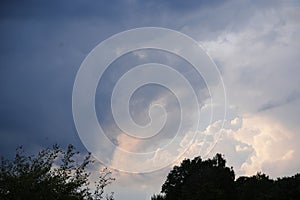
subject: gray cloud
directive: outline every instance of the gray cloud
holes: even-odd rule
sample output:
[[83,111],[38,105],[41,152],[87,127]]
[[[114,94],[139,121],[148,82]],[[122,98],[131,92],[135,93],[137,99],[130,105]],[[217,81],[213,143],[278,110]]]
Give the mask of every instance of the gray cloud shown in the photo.
[[262,105],[261,106],[258,110],[258,112],[261,112],[271,109],[288,104],[298,99],[300,96],[298,92],[293,92],[293,93],[289,95],[284,99],[276,101],[272,100],[274,101],[269,101],[266,103]]

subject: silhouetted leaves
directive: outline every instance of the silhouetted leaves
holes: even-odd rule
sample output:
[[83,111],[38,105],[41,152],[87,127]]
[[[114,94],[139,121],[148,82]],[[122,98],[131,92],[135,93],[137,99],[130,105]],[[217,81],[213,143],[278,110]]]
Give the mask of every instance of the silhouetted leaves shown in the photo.
[[247,200],[254,199],[271,199],[270,193],[274,183],[274,181],[270,179],[267,175],[259,173],[256,173],[258,174],[251,177],[239,177],[236,181],[237,199],[243,199]]
[[[89,183],[88,179],[90,174],[86,169],[87,166],[92,163],[91,154],[89,153],[82,158],[72,145],[69,145],[66,151],[62,150],[58,145],[55,145],[51,148],[45,149],[39,152],[37,156],[25,156],[22,147],[18,148],[13,162],[3,158],[1,159],[0,174],[0,199],[6,200],[11,199],[25,200],[29,199],[62,200],[90,200],[95,199],[99,200],[104,198],[104,187],[111,183],[114,179],[110,177],[111,173],[106,168],[101,172],[98,183],[96,183],[96,190],[92,191],[89,187]],[[112,195],[108,195],[106,199],[113,199]]]
[[221,154],[217,154],[213,159],[202,160],[199,156],[192,160],[188,159],[183,160],[180,166],[174,166],[168,175],[166,180],[162,187],[161,194],[151,196],[151,200],[218,200],[222,199],[245,200],[293,200],[300,199],[300,174],[290,177],[279,178],[275,180],[270,179],[266,174],[258,173],[256,175],[249,177],[242,176],[235,180],[235,175],[232,167],[226,167],[226,161]]
[[176,200],[183,200],[187,199],[191,200],[198,199],[231,199],[234,194],[234,179],[235,177],[233,169],[225,166],[226,162],[223,158],[221,154],[217,154],[213,159],[209,159],[204,161],[199,157],[197,157],[192,160],[189,159],[183,160],[180,166],[175,166],[168,175],[166,180],[162,187],[163,196],[153,196],[152,199],[157,200],[157,199]]

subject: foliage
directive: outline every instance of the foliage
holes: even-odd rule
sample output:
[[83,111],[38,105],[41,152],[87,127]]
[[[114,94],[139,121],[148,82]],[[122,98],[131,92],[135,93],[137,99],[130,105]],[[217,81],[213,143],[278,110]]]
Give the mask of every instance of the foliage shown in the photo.
[[204,161],[199,157],[194,158],[193,160],[187,159],[183,160],[180,166],[175,166],[168,175],[166,180],[162,187],[162,193],[165,195],[159,196],[153,196],[152,199],[155,200],[161,199],[172,200],[183,200],[187,199],[191,200],[198,199],[231,199],[233,195],[234,184],[234,180],[235,176],[232,168],[225,167],[226,162],[223,158],[221,154],[217,154],[213,159],[209,159]]
[[270,179],[267,175],[259,173],[255,175],[250,177],[240,177],[236,180],[237,200],[262,200],[260,199],[269,200],[293,200],[300,199],[300,174],[296,174],[295,176],[289,177],[279,178],[275,180]]
[[256,175],[249,177],[243,176],[235,180],[235,175],[233,169],[226,166],[226,161],[221,154],[217,154],[213,159],[202,160],[199,156],[192,160],[188,159],[183,160],[180,166],[174,166],[172,170],[169,173],[165,182],[162,186],[161,194],[153,195],[150,200],[211,200],[215,199],[250,200],[265,200],[269,199],[280,200],[293,200],[300,199],[300,174],[290,177],[279,178],[275,180],[270,179],[266,174],[258,173]]
[[154,194],[151,198],[151,200],[164,200],[165,198],[165,196],[161,194]]
[[69,145],[66,152],[57,145],[55,145],[51,148],[47,148],[41,151],[35,156],[26,156],[21,146],[18,148],[13,162],[1,157],[0,176],[0,199],[6,200],[15,199],[21,200],[25,199],[66,200],[88,200],[113,199],[113,194],[104,196],[104,188],[114,180],[111,176],[111,172],[105,169],[100,173],[99,181],[95,185],[95,190],[90,189],[89,184],[89,178],[90,174],[87,170],[87,168],[93,161],[90,153],[82,158],[72,145]]
[[254,199],[270,199],[270,191],[274,183],[274,181],[270,179],[267,175],[259,173],[255,175],[250,177],[245,177],[243,176],[238,178],[235,183],[236,185],[237,195],[237,199],[251,200]]

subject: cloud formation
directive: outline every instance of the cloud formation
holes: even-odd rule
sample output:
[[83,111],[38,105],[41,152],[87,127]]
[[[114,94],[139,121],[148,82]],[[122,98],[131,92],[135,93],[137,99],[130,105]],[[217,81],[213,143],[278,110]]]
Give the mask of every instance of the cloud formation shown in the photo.
[[[208,52],[220,69],[226,88],[228,100],[226,121],[223,127],[221,111],[214,116],[212,122],[206,120],[197,132],[197,137],[184,156],[191,157],[198,155],[210,156],[217,152],[225,153],[229,165],[233,165],[238,175],[249,174],[262,171],[274,176],[284,176],[293,174],[299,170],[299,123],[300,115],[299,66],[300,28],[299,1],[192,1],[186,5],[179,1],[153,1],[145,3],[140,1],[130,0],[116,3],[98,1],[91,7],[79,1],[53,1],[46,3],[7,1],[2,2],[0,8],[0,29],[1,35],[0,66],[0,153],[11,154],[16,146],[23,144],[33,151],[56,142],[63,144],[74,143],[81,151],[85,149],[76,133],[72,117],[71,103],[73,82],[77,71],[83,59],[99,42],[116,33],[132,28],[144,26],[162,26],[180,31],[196,39]],[[134,52],[125,59],[120,58],[118,63],[113,63],[118,70],[109,69],[104,79],[100,81],[96,98],[96,108],[99,112],[98,118],[100,123],[104,124],[110,140],[115,144],[129,151],[156,151],[155,157],[149,158],[148,164],[164,161],[180,152],[190,139],[190,133],[187,127],[184,135],[178,138],[178,146],[170,152],[164,151],[162,147],[174,136],[172,131],[149,142],[130,139],[112,123],[113,119],[108,109],[111,85],[133,64],[155,61],[173,66],[188,77],[196,89],[201,103],[203,114],[209,113],[211,106],[219,110],[218,105],[211,105],[206,100],[210,97],[205,85],[192,70],[185,71],[187,63],[169,55],[157,53]],[[171,94],[163,89],[145,87],[135,93],[130,105],[132,118],[141,125],[149,122],[148,110],[150,104],[159,101],[167,102],[167,111],[170,116],[169,127],[176,127],[177,105]],[[116,188],[120,196],[129,199],[137,199],[148,198],[152,191],[157,193],[162,182],[171,166],[161,171],[150,174],[118,174]],[[134,164],[138,162],[122,156],[113,150],[105,153],[110,161],[123,165]],[[190,110],[190,118],[195,114]],[[213,151],[204,151],[213,147]],[[98,144],[102,142],[94,140]]]
[[[296,63],[299,59],[297,53],[300,45],[299,30],[299,8],[295,7],[279,7],[255,13],[244,28],[238,31],[224,31],[214,40],[202,42],[210,54],[221,67],[223,76],[227,90],[230,105],[236,107],[243,121],[243,124],[238,131],[235,131],[232,138],[237,141],[245,143],[252,151],[247,160],[240,166],[237,166],[241,173],[252,174],[258,171],[263,171],[275,176],[290,175],[297,172],[300,163],[296,162],[299,152],[296,144],[300,137],[297,131],[300,127],[295,120],[300,117],[298,107],[299,99],[298,95],[299,91],[299,80],[297,76],[300,70]],[[228,155],[232,159],[239,157]],[[293,164],[287,165],[283,163],[291,163]],[[223,150],[220,146],[219,150]]]

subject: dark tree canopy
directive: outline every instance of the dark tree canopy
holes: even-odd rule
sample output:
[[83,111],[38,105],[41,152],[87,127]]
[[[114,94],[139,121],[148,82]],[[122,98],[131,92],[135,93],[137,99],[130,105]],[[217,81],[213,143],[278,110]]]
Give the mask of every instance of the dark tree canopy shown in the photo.
[[[90,152],[80,161],[79,152],[76,152],[73,146],[69,145],[67,150],[65,151],[55,144],[52,148],[48,148],[41,151],[35,156],[26,156],[21,147],[17,149],[16,155],[13,161],[1,158],[0,175],[0,199],[3,200],[33,200],[37,199],[52,200],[97,200],[104,199],[104,188],[114,180],[111,176],[111,172],[105,169],[101,172],[98,182],[94,184],[96,189],[92,191],[89,187],[89,179],[90,174],[87,170],[87,166],[93,162]],[[105,197],[106,199],[112,200],[113,198],[112,194]]]
[[199,157],[194,158],[193,160],[187,159],[183,160],[180,166],[174,166],[168,175],[166,180],[162,187],[161,194],[156,194],[151,197],[152,200],[211,200],[215,199],[217,200],[221,199],[228,200],[274,200],[300,200],[300,174],[290,177],[279,178],[275,180],[270,179],[266,174],[258,173],[254,176],[248,177],[243,176],[235,180],[235,175],[232,167],[230,168],[226,166],[226,161],[221,154],[216,154],[216,156],[211,159],[203,160]]
[[300,199],[300,174],[296,174],[295,176],[289,177],[279,178],[275,180],[270,179],[266,174],[257,173],[256,175],[249,177],[240,177],[235,181],[237,198],[239,200],[262,200],[260,199],[267,200],[295,200]]
[[183,160],[180,166],[175,166],[168,175],[166,180],[162,187],[162,191],[163,195],[153,196],[152,199],[157,200],[157,199],[176,200],[183,200],[187,199],[191,200],[202,199],[231,199],[235,193],[233,193],[234,187],[234,181],[235,177],[233,169],[225,166],[226,162],[223,158],[221,154],[217,154],[213,159],[209,159],[204,161],[199,157],[197,157],[192,160],[189,159]]
[[247,200],[258,199],[270,199],[270,191],[274,182],[274,181],[270,179],[267,175],[259,173],[256,173],[258,174],[251,177],[245,177],[243,176],[238,178],[235,183],[236,185],[237,195],[237,199],[243,199]]

